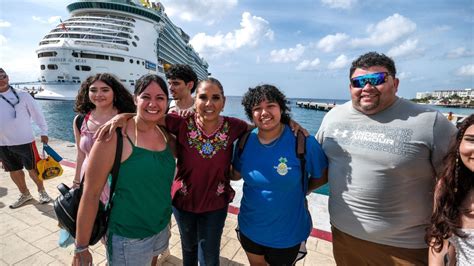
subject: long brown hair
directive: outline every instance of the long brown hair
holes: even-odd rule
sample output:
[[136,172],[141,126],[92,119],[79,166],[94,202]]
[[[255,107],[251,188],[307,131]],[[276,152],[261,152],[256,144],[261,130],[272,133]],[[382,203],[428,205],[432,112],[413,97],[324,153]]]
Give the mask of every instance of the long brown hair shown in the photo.
[[473,172],[468,169],[461,160],[459,152],[459,148],[465,132],[470,126],[474,124],[474,113],[463,121],[460,126],[455,140],[452,141],[448,153],[444,159],[444,168],[436,184],[434,192],[434,206],[430,225],[427,230],[425,241],[429,246],[433,247],[436,252],[440,252],[443,247],[443,241],[454,235],[461,237],[466,237],[457,229],[461,228],[460,217],[464,210],[460,209],[460,207],[470,190],[474,188],[474,183]]

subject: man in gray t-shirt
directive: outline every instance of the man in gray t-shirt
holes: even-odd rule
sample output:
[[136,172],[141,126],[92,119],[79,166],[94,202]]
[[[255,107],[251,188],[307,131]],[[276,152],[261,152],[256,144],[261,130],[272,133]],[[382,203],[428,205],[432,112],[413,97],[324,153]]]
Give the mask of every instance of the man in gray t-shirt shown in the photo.
[[436,174],[456,129],[443,115],[438,112],[397,97],[396,93],[399,85],[393,60],[383,54],[371,52],[361,56],[353,62],[350,71],[350,90],[352,101],[335,108],[326,115],[316,136],[323,148],[329,160],[329,210],[333,236],[333,250],[335,259],[338,265],[386,265],[401,264],[420,265],[427,264],[428,250],[424,240],[425,229],[428,223],[432,207],[432,191]]

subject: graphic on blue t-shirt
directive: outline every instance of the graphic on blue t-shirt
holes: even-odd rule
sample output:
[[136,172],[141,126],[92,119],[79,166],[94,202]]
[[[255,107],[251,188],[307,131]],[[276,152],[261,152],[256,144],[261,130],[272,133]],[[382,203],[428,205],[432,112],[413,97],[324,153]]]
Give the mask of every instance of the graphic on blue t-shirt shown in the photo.
[[286,158],[282,157],[279,158],[279,163],[278,165],[274,167],[277,171],[277,173],[283,176],[287,174],[289,169],[290,171],[292,168],[287,166],[287,164],[285,164],[289,161]]

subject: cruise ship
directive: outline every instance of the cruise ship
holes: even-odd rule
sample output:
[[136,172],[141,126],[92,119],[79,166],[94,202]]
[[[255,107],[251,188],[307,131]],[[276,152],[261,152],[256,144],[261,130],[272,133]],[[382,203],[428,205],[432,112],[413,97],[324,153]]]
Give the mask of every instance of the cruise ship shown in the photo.
[[163,5],[159,2],[152,2],[148,0],[77,0],[66,6],[72,17],[63,21],[42,38],[36,51],[39,60],[41,91],[34,96],[39,99],[74,100],[81,82],[91,75],[104,72],[112,73],[118,77],[124,85],[132,91],[137,79],[146,73],[154,73],[164,77],[164,73],[168,67],[174,64],[189,64],[195,71],[201,80],[208,76],[208,64],[193,48],[189,42],[190,37],[180,28],[172,23],[166,14]]

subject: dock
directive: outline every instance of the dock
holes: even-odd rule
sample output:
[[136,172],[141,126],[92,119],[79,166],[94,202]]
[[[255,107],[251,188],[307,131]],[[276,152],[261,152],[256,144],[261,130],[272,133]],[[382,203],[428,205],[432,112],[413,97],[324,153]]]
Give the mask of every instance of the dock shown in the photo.
[[336,104],[324,103],[317,102],[303,101],[297,101],[296,104],[298,107],[303,108],[316,110],[323,111],[330,111],[334,106],[335,108]]
[[[34,199],[16,209],[11,209],[7,206],[17,199],[19,191],[7,173],[0,169],[0,265],[71,265],[73,254],[73,246],[63,248],[58,246],[59,230],[52,204],[39,204],[37,200],[38,196],[34,183],[27,175],[26,180],[27,185]],[[304,259],[299,261],[296,265],[336,265],[332,253],[332,248],[329,219],[327,213],[327,196],[312,193],[308,196],[309,208],[312,215],[314,229],[307,242],[308,253]],[[249,265],[247,258],[237,238],[235,231],[242,192],[243,181],[236,181],[231,184],[236,191],[236,197],[230,206],[222,236],[220,254],[220,265]],[[61,162],[64,171],[62,176],[45,181],[44,184],[47,191],[52,198],[56,198],[60,194],[56,187],[59,183],[71,184],[74,177],[76,150],[74,143],[50,138],[49,145],[64,158]],[[170,266],[177,265],[182,265],[182,255],[179,231],[173,216],[169,246],[171,254],[162,265]],[[100,242],[91,247],[94,265],[106,265],[106,249]],[[37,147],[41,148],[41,143],[37,140]]]

